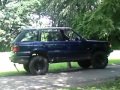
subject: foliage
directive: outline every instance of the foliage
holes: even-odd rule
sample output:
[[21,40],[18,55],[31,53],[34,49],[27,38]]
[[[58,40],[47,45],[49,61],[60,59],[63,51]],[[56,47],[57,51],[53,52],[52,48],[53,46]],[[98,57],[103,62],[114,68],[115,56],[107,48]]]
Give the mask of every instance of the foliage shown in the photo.
[[114,37],[118,36],[119,32],[120,34],[119,29],[119,25],[120,21],[119,23],[120,19],[119,21],[120,16],[119,14],[120,10],[119,12],[120,8],[120,1],[118,0],[104,0],[98,7],[97,9],[90,13],[89,12],[85,13],[81,20],[81,18],[79,19],[79,18],[75,20],[80,20],[83,21],[77,24],[78,25],[78,24],[83,26],[80,27],[78,26],[80,28],[75,27],[78,29],[82,32],[84,36],[89,37],[87,38],[102,39],[111,40],[113,38],[114,40]]
[[119,34],[120,34],[119,26],[120,12],[119,14],[120,6],[120,1],[118,0],[101,0],[101,3],[100,0],[78,0],[74,1],[68,0],[45,0],[47,1],[43,1],[41,5],[43,11],[43,15],[47,15],[51,17],[51,19],[53,22],[53,26],[69,26],[76,30],[80,33],[87,38],[96,39],[103,39],[108,40],[112,42],[115,38],[116,39],[120,40]]
[[[48,1],[44,3],[46,4],[47,2],[47,7],[43,8],[45,9],[42,9],[46,11],[45,14],[49,15],[53,21],[53,26],[68,26],[72,25],[72,21],[74,20],[75,15],[79,15],[80,13],[80,16],[86,12],[89,12],[95,9],[99,3],[98,4],[98,0],[77,0],[73,1],[69,0],[47,0]],[[43,7],[45,6],[44,4]]]

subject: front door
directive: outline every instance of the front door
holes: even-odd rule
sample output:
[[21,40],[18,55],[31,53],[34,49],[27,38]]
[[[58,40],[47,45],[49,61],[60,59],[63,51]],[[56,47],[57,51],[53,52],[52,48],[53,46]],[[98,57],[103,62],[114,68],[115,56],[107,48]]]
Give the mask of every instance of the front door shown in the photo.
[[69,57],[74,58],[79,58],[83,56],[83,54],[85,54],[84,50],[85,52],[84,47],[84,46],[82,42],[83,41],[71,41],[67,42],[69,44],[67,44],[69,52]]
[[41,42],[44,43],[45,48],[46,47],[49,59],[50,58],[62,58],[66,57],[68,49],[66,44],[65,41],[62,41],[61,36],[59,31],[55,30],[50,30],[52,31],[48,30],[50,31],[45,31],[41,32]]

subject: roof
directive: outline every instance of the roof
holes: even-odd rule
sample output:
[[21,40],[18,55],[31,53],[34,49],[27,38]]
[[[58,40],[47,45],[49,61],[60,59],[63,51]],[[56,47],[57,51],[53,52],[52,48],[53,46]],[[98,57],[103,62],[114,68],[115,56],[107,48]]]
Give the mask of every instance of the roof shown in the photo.
[[22,28],[25,30],[37,30],[35,29],[40,30],[53,29],[59,29],[64,30],[73,29],[69,27],[47,27],[35,28],[27,27],[29,28]]

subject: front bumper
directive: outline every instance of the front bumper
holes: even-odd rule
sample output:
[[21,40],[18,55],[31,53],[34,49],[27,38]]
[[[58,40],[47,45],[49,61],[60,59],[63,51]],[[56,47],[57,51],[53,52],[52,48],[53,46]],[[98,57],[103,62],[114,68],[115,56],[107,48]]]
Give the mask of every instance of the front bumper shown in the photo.
[[29,58],[31,57],[27,56],[18,56],[16,53],[12,52],[11,51],[9,59],[12,61],[10,62],[22,64],[27,64],[29,62]]

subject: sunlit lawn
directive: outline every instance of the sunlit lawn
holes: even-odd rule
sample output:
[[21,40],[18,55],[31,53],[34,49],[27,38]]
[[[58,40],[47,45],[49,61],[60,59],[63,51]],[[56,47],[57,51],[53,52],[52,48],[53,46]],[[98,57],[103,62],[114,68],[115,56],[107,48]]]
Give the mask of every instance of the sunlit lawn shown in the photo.
[[110,59],[108,64],[110,65],[119,64],[120,64],[120,59]]

